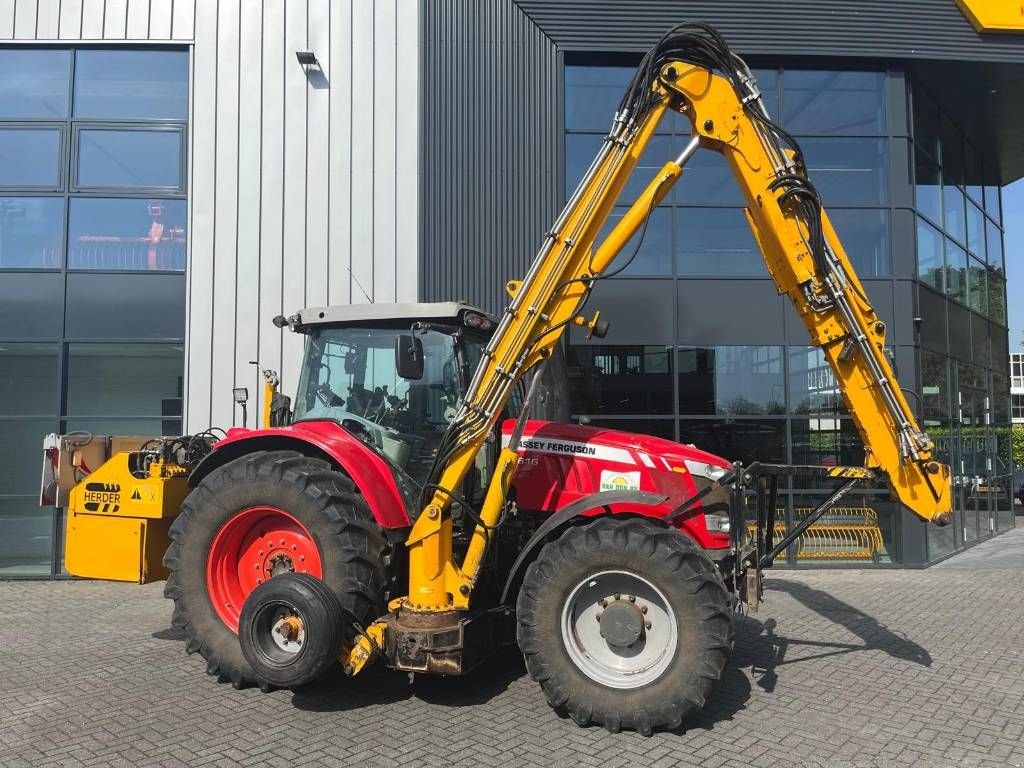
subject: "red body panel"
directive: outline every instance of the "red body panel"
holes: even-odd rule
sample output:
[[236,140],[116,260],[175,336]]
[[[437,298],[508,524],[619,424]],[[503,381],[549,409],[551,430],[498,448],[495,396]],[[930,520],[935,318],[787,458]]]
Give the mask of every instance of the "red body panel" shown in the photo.
[[[687,461],[730,469],[729,461],[709,453],[661,438],[606,429],[531,420],[526,424],[521,444],[521,459],[513,481],[520,509],[552,513],[585,496],[605,490],[638,490],[661,494],[668,498],[659,506],[614,505],[612,513],[632,513],[659,518],[669,514],[698,490]],[[411,523],[388,463],[334,421],[308,421],[281,428],[254,430],[234,428],[214,448],[215,452],[251,440],[253,450],[260,450],[260,442],[298,441],[315,447],[333,459],[358,485],[379,523],[386,528],[403,528]],[[728,547],[729,534],[707,531],[700,503],[675,524],[707,550]],[[508,419],[501,427],[506,442],[516,422]],[[600,508],[589,514],[601,514]]]

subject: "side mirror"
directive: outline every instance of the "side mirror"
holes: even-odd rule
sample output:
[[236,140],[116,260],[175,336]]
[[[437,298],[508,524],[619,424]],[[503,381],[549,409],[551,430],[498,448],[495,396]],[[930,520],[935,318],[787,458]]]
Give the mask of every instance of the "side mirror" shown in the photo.
[[421,380],[424,373],[424,357],[422,340],[412,334],[401,334],[395,338],[395,365],[397,374],[402,378],[408,380]]

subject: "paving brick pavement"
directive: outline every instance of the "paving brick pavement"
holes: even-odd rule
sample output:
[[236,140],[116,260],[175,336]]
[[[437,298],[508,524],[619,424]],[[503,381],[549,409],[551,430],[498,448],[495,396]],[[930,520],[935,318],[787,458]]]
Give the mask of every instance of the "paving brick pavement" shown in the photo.
[[646,737],[579,728],[551,712],[515,654],[506,652],[489,668],[463,680],[416,679],[383,670],[299,692],[235,690],[208,677],[198,656],[187,657],[177,631],[169,628],[170,604],[161,597],[162,584],[140,586],[97,582],[0,582],[0,766],[237,766],[357,765],[362,766],[599,766],[603,768],[692,765],[807,766],[1024,766],[1024,561],[1007,568],[1006,552],[1022,552],[1024,527],[974,549],[967,564],[920,571],[780,571],[770,576],[762,612],[738,624],[736,652],[722,685],[706,711],[679,731]]

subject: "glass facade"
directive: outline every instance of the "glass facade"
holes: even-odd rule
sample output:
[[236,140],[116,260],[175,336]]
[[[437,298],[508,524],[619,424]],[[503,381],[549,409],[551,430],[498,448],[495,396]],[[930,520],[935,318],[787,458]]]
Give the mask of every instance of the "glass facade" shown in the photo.
[[0,577],[59,574],[60,511],[37,507],[42,440],[46,433],[82,430],[98,434],[177,434],[181,432],[186,242],[186,137],[188,110],[188,53],[182,49],[0,48],[0,306],[7,320],[0,335],[0,459],[6,469],[0,480]]
[[[746,221],[737,187],[721,155],[698,149],[679,182],[652,215],[642,245],[629,269],[596,290],[592,303],[608,313],[612,331],[602,343],[586,342],[575,334],[567,347],[574,416],[592,424],[660,435],[695,444],[732,460],[827,465],[864,462],[863,447],[830,368],[819,350],[809,347],[803,323],[776,294]],[[943,437],[953,428],[951,354],[947,344],[945,303],[962,310],[958,332],[972,364],[984,374],[989,407],[994,403],[998,378],[999,323],[1006,324],[998,184],[984,173],[986,161],[935,108],[934,118],[912,134],[911,89],[903,72],[807,70],[782,67],[754,71],[771,115],[798,138],[834,226],[889,331],[890,351],[901,385],[920,392],[927,423]],[[927,562],[941,556],[942,547],[960,547],[945,528],[925,531],[906,520],[883,488],[869,488],[850,496],[788,552],[790,564]],[[569,195],[596,152],[633,69],[572,62],[565,69],[565,195]],[[664,120],[617,205],[620,216],[659,167],[681,150],[691,130],[683,116],[671,114]],[[790,526],[826,495],[828,489],[800,480],[780,494],[780,517]],[[919,311],[943,329],[921,329],[942,341],[942,349],[921,349],[913,298],[918,282],[943,302],[941,311]],[[978,481],[972,504],[995,495]],[[978,536],[988,524],[979,510],[970,523]]]
[[925,426],[936,440],[942,459],[951,465],[953,473],[955,523],[946,529],[926,528],[927,560],[933,561],[1013,525],[1014,464],[1010,449],[1011,412],[1007,347],[1006,287],[999,185],[991,161],[962,131],[925,88],[914,82],[911,91],[917,273],[921,294],[921,393]]

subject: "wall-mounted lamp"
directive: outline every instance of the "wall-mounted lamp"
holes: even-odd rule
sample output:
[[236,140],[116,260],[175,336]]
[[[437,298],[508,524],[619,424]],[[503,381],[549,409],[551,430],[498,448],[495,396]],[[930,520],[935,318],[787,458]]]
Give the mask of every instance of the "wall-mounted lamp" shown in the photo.
[[241,405],[242,409],[242,427],[247,428],[247,410],[248,390],[244,387],[239,387],[237,388],[233,388],[233,399],[235,403]]
[[296,54],[297,59],[301,66],[308,69],[315,68],[319,68],[319,63],[313,51],[305,50],[307,51],[297,51]]

